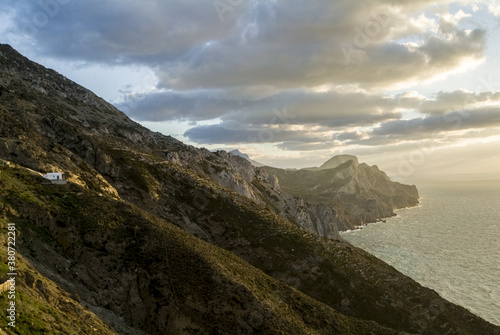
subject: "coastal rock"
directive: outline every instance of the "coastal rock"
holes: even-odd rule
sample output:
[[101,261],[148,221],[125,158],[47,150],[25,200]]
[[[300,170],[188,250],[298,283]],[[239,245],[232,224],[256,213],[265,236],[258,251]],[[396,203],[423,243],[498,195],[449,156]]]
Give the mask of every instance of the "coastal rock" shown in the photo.
[[335,215],[335,220],[330,220],[336,224],[336,229],[341,231],[349,229],[395,215],[394,209],[416,206],[419,202],[419,196],[416,186],[405,185],[391,181],[385,173],[379,170],[377,166],[369,166],[363,163],[360,164],[355,156],[347,155],[343,155],[334,157],[318,168],[311,168],[296,170],[287,170],[268,167],[263,168],[269,173],[277,176],[282,190],[292,195],[300,197],[312,204],[323,204],[329,207]]

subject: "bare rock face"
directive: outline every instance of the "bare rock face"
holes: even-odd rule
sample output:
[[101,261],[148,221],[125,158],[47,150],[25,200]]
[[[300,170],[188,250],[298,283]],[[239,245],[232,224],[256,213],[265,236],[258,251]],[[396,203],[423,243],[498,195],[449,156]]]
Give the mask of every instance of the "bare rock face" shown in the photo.
[[[292,221],[307,231],[328,238],[339,239],[340,237],[337,227],[337,218],[334,210],[328,209],[325,205],[317,204],[312,204],[300,198],[282,191],[277,177],[269,173],[263,168],[253,166],[248,159],[223,151],[213,153],[206,150],[196,150],[192,148],[187,148],[178,152],[167,153],[167,160],[181,166],[192,169],[214,180],[221,185],[251,200],[260,205],[266,206],[277,214]],[[208,160],[210,165],[206,164]]]
[[[391,181],[386,174],[374,166],[359,163],[357,157],[350,155],[335,156],[320,167],[300,170],[285,170],[266,167],[254,167],[248,159],[221,151],[216,153],[221,168],[209,171],[210,177],[226,187],[260,204],[267,203],[273,211],[295,223],[307,231],[324,237],[336,239],[340,238],[339,231],[350,229],[394,215],[394,209],[414,206],[418,205],[418,192],[415,186],[404,185]],[[185,166],[192,166],[197,160],[184,154]]]
[[283,191],[293,195],[298,196],[313,204],[323,204],[329,207],[336,216],[335,222],[338,230],[354,229],[357,225],[361,225],[394,215],[394,209],[414,206],[418,205],[419,194],[415,186],[404,185],[396,182],[392,182],[385,173],[379,170],[377,166],[369,166],[364,163],[360,164],[355,156],[348,155],[334,156],[319,168],[312,168],[297,170],[285,170],[268,167],[264,168],[271,174],[276,175]]

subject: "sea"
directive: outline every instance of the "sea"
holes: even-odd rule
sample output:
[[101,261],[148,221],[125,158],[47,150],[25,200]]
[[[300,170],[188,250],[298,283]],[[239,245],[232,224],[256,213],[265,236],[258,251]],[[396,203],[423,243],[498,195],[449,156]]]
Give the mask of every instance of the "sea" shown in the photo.
[[396,210],[397,216],[388,219],[384,222],[373,223],[359,229],[342,233],[343,237],[351,243],[378,257],[421,284],[436,291],[447,300],[462,306],[491,323],[500,325],[500,180],[448,181],[436,181],[417,185],[421,199],[418,207]]

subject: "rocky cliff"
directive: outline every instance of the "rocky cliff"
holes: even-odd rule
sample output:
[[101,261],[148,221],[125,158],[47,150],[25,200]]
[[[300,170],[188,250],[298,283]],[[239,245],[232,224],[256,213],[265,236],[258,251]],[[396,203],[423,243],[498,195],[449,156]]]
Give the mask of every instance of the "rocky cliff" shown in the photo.
[[[401,274],[387,264],[339,239],[334,228],[324,231],[326,222],[338,216],[329,206],[319,202],[313,204],[283,191],[277,178],[262,168],[254,168],[245,159],[223,152],[214,153],[188,146],[172,138],[147,130],[92,93],[56,73],[30,61],[8,46],[0,46],[0,232],[5,237],[7,222],[16,222],[19,269],[18,301],[22,310],[17,319],[20,332],[7,327],[2,317],[0,324],[9,333],[195,334],[500,334],[499,329]],[[40,175],[61,170],[68,185],[51,185]],[[6,251],[4,244],[0,248],[1,263],[5,265]],[[3,310],[8,302],[5,295],[0,295],[0,306]],[[2,264],[0,278],[8,271]]]
[[212,153],[206,150],[183,150],[169,154],[167,159],[174,163],[186,168],[196,169],[197,173],[214,180],[221,185],[236,192],[301,227],[310,232],[324,237],[336,239],[340,238],[338,228],[340,219],[333,210],[323,203],[310,203],[301,198],[282,191],[278,178],[263,168],[253,166],[249,160],[223,151]]
[[265,167],[266,171],[271,174],[277,176],[281,189],[288,193],[299,197],[313,204],[325,204],[336,217],[335,223],[338,230],[352,229],[356,226],[361,225],[394,215],[394,209],[416,206],[419,202],[419,195],[416,187],[393,182],[389,178],[385,173],[379,170],[377,166],[369,166],[364,163],[360,164],[355,156],[347,155],[340,155],[332,158],[318,168],[310,168],[298,170],[288,170]]

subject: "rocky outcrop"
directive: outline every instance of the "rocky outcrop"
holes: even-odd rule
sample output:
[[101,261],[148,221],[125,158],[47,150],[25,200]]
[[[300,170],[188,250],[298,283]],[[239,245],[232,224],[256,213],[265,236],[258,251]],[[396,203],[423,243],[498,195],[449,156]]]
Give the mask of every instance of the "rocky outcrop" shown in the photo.
[[282,191],[277,177],[269,173],[264,169],[253,165],[248,159],[223,151],[213,153],[206,150],[196,150],[192,147],[185,150],[167,154],[168,160],[182,167],[189,168],[214,180],[221,185],[250,199],[259,205],[266,206],[277,214],[295,223],[307,231],[328,238],[339,239],[338,220],[335,211],[322,204],[312,204],[301,198]]
[[369,166],[364,163],[360,164],[355,156],[347,155],[343,155],[334,157],[318,168],[312,168],[297,170],[287,170],[265,167],[266,171],[277,176],[282,189],[290,194],[300,197],[313,204],[326,204],[336,215],[335,221],[337,230],[353,229],[357,226],[376,221],[394,215],[394,209],[414,206],[418,205],[419,194],[416,187],[392,182],[385,173],[379,170],[377,166]]
[[[341,155],[333,157],[318,168],[310,168],[299,170],[287,170],[264,167],[255,168],[248,159],[240,154],[235,155],[221,151],[216,153],[220,165],[218,169],[208,171],[208,175],[221,184],[261,204],[265,202],[279,215],[294,222],[307,231],[329,238],[339,238],[339,231],[348,229],[394,215],[394,209],[417,206],[419,197],[418,192],[415,186],[404,185],[390,180],[388,176],[377,167],[359,163],[357,157],[350,155]],[[202,158],[196,160],[184,154],[184,166],[191,166]]]

